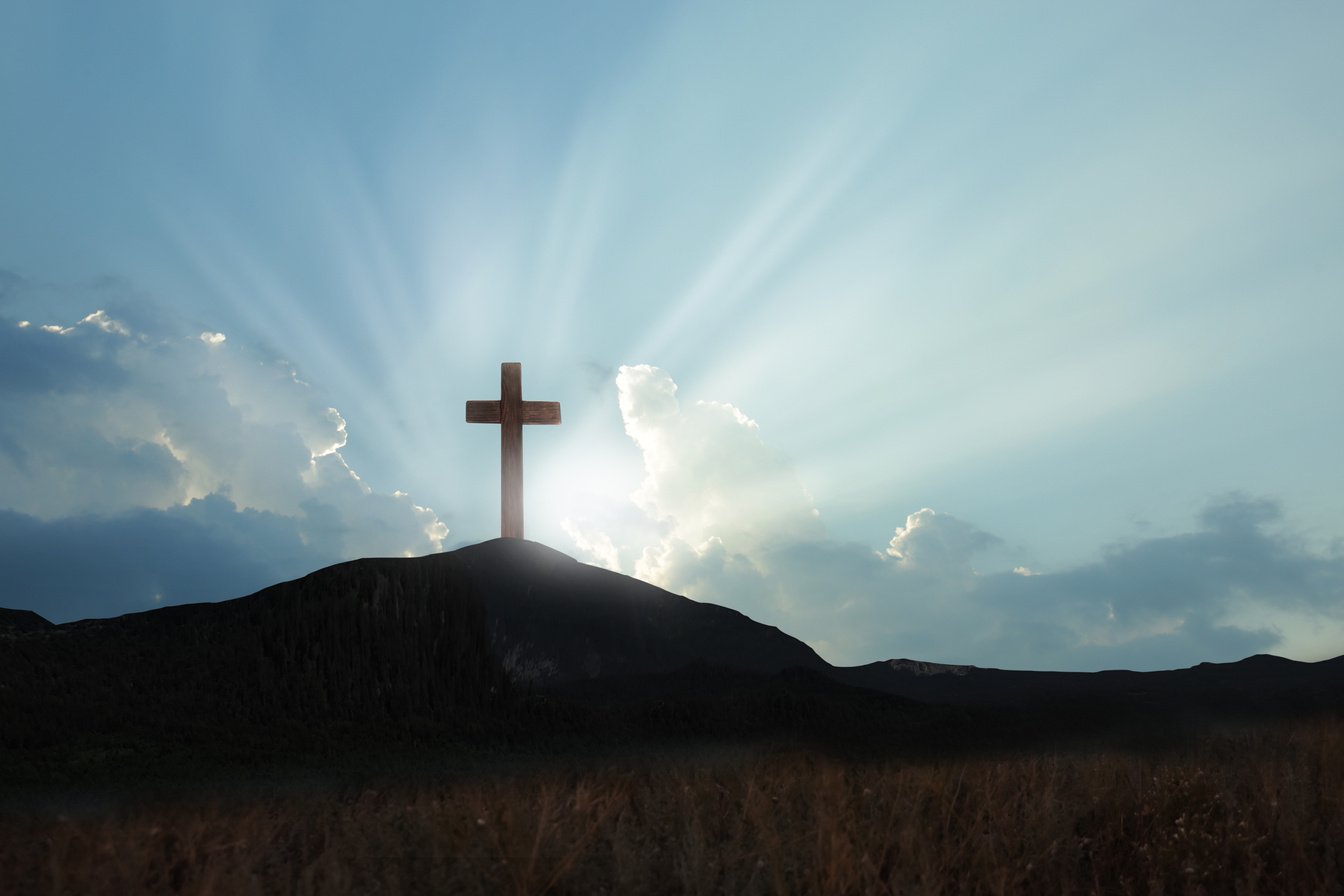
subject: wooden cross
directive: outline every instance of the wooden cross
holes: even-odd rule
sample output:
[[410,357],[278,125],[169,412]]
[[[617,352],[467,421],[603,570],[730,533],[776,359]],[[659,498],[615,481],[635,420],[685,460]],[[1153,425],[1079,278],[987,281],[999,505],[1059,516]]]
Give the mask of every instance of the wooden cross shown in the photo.
[[523,538],[523,505],[522,424],[561,424],[560,402],[522,400],[521,364],[517,362],[501,363],[501,400],[466,401],[466,422],[501,425],[501,535],[505,538]]

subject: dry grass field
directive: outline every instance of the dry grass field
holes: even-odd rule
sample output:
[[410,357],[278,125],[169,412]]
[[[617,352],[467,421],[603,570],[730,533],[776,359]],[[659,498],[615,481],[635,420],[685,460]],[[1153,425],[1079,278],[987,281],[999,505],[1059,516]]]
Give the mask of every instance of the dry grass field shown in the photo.
[[1182,750],[1156,755],[1085,751],[909,763],[895,761],[847,762],[796,751],[745,751],[616,762],[517,767],[358,786],[279,790],[8,810],[0,819],[0,893],[128,894],[133,893],[278,894],[388,893],[583,894],[692,893],[925,894],[962,893],[1323,894],[1344,892],[1344,718],[1213,734]]

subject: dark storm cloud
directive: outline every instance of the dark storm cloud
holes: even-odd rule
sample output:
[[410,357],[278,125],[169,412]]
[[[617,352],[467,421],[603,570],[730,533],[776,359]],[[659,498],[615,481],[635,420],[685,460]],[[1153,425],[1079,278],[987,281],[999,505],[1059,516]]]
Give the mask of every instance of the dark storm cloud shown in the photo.
[[[1319,552],[1289,535],[1268,529],[1281,515],[1276,501],[1233,494],[1211,503],[1199,517],[1203,528],[1194,532],[1142,540],[1108,549],[1100,561],[1049,575],[998,574],[980,577],[970,599],[980,610],[1000,620],[996,631],[979,640],[981,651],[1026,665],[1046,655],[1077,669],[1125,665],[1136,669],[1190,665],[1193,658],[1222,662],[1274,649],[1281,639],[1272,622],[1275,612],[1305,612],[1337,618],[1344,614],[1344,558],[1337,551]],[[1248,629],[1225,622],[1227,616],[1250,609],[1266,623]]]
[[1231,662],[1259,653],[1274,653],[1281,641],[1281,634],[1270,628],[1248,629],[1233,625],[1218,625],[1201,616],[1186,616],[1170,631],[1140,635],[1108,643],[1089,640],[1079,627],[1051,620],[1048,616],[1000,613],[990,617],[997,622],[991,632],[964,640],[959,650],[965,661],[1008,668],[1089,671],[1108,669],[1156,670],[1188,667],[1202,661]]
[[45,522],[19,513],[0,511],[0,606],[33,610],[55,622],[141,611],[167,604],[225,599],[245,595],[276,582],[299,576],[340,559],[303,545],[295,520],[264,512],[241,510],[224,497],[212,496],[166,510],[139,510],[106,517],[69,517]]
[[[109,355],[90,351],[83,332],[79,341],[44,331],[34,324],[20,327],[18,321],[0,315],[0,397],[42,392],[64,392],[92,389],[107,389],[122,384],[126,378],[123,372]],[[87,336],[96,340],[100,334],[95,331]]]
[[1204,529],[1191,533],[1153,538],[1110,548],[1100,561],[1052,575],[1034,576],[998,575],[984,578],[981,590],[986,598],[1024,609],[1065,610],[1091,617],[1102,608],[1114,613],[1117,623],[1141,625],[1158,618],[1210,613],[1250,601],[1287,610],[1307,609],[1336,615],[1344,611],[1344,557],[1337,553],[1319,553],[1289,536],[1266,529],[1281,516],[1277,502],[1234,494],[1211,503],[1200,516]]
[[803,577],[796,562],[765,563],[785,581],[805,581],[818,597],[806,618],[814,630],[824,630],[827,617],[845,620],[846,631],[827,636],[837,643],[863,644],[864,655],[874,659],[901,656],[1009,667],[1089,670],[1118,667],[1144,669],[1185,667],[1200,661],[1233,661],[1255,653],[1282,651],[1282,633],[1272,624],[1276,614],[1291,612],[1338,618],[1344,614],[1344,555],[1320,551],[1272,527],[1281,516],[1276,502],[1233,494],[1211,503],[1202,514],[1197,531],[1112,546],[1098,561],[1051,574],[1035,575],[1020,571],[964,576],[951,564],[938,564],[933,570],[910,568],[854,546],[832,545],[828,551],[793,546],[783,553],[818,567]]

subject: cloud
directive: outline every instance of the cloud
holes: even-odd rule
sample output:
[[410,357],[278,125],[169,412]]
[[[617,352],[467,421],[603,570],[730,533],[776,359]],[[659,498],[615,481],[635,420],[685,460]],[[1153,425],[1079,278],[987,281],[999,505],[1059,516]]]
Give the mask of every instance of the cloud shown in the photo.
[[[1317,551],[1291,535],[1271,528],[1282,516],[1276,501],[1233,493],[1213,500],[1201,514],[1197,531],[1112,546],[1096,562],[1051,574],[1027,576],[1004,574],[983,577],[977,584],[975,598],[992,612],[1003,616],[998,650],[1020,657],[1029,656],[1028,650],[1009,651],[1019,619],[1051,619],[1065,626],[1074,640],[1072,654],[1092,658],[1136,656],[1149,663],[1232,658],[1283,647],[1275,618],[1304,614],[1336,626],[1344,615],[1344,554]],[[1253,629],[1226,623],[1235,616],[1262,620]],[[1057,643],[1050,651],[1062,657],[1066,645]]]
[[566,525],[580,554],[678,593],[727,605],[802,637],[833,662],[857,663],[900,656],[992,666],[1059,669],[1168,668],[1292,648],[1274,621],[1292,615],[1337,625],[1344,620],[1344,554],[1318,551],[1277,528],[1283,514],[1275,501],[1232,493],[1208,504],[1194,531],[1110,546],[1092,563],[1051,573],[1009,562],[1002,571],[976,568],[976,555],[1004,541],[951,514],[924,508],[907,515],[882,549],[830,539],[809,495],[786,458],[763,442],[758,424],[732,405],[704,400],[684,407],[671,376],[652,366],[621,367],[616,380],[625,429],[643,456],[645,477],[624,513],[613,513],[608,526],[570,519]]
[[819,531],[816,509],[786,458],[762,441],[756,423],[730,404],[702,400],[683,408],[676,396],[677,386],[666,372],[650,366],[620,367],[616,380],[620,407],[626,432],[642,451],[646,475],[633,500],[651,517],[668,523],[677,538],[695,544],[714,536],[758,542],[787,532],[799,537]]
[[[448,530],[432,510],[416,505],[408,495],[377,493],[351,470],[340,453],[348,438],[346,422],[290,365],[225,334],[170,322],[144,327],[145,309],[135,325],[105,309],[67,320],[19,327],[19,321],[0,315],[0,503],[10,535],[1,559],[7,571],[0,604],[65,614],[147,608],[151,590],[164,601],[229,598],[243,582],[254,588],[348,557],[421,554],[440,550]],[[64,561],[37,562],[21,573],[25,552],[45,557],[41,544],[59,544]],[[190,555],[202,568],[193,580],[181,558]],[[24,283],[12,277],[5,282],[9,302]],[[107,593],[106,603],[90,603],[77,595]]]
[[111,359],[96,351],[91,351],[87,341],[80,339],[57,340],[49,338],[49,334],[24,322],[0,318],[0,402],[16,396],[87,389],[102,385],[115,385],[124,381],[125,377]]
[[625,430],[642,452],[645,475],[632,500],[637,514],[619,514],[619,526],[604,530],[591,520],[566,520],[564,526],[582,552],[601,564],[629,572],[684,594],[698,596],[731,581],[739,596],[739,606],[767,599],[749,584],[760,575],[752,557],[778,539],[806,540],[822,534],[817,511],[787,459],[761,440],[757,424],[732,405],[702,400],[682,406],[672,377],[654,366],[621,366],[615,380]]
[[164,605],[241,596],[342,559],[304,542],[297,520],[254,510],[241,509],[225,498],[216,495],[164,510],[139,509],[108,516],[75,516],[46,521],[10,511],[0,511],[0,575],[5,583],[3,605],[31,609],[54,621],[114,616]]
[[885,552],[907,569],[943,574],[970,573],[972,555],[1001,542],[1000,539],[948,514],[940,514],[929,508],[924,508],[908,516],[904,527],[897,528]]

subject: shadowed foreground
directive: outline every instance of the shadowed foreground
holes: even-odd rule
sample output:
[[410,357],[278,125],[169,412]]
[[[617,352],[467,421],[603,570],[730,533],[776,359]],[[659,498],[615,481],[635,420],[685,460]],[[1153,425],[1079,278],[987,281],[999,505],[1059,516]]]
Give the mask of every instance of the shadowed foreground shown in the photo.
[[0,816],[0,892],[45,893],[664,893],[1338,893],[1344,890],[1344,718],[1336,717],[1210,735],[1178,752],[1150,755],[1101,752],[923,762],[841,762],[806,753],[733,751],[652,757],[590,765],[518,766],[375,785],[162,801],[35,809]]
[[502,539],[431,557],[350,561],[236,600],[55,625],[27,611],[0,610],[0,893],[254,893],[1344,893],[1344,657],[1312,664],[1265,656],[1163,672],[1056,673],[949,667],[903,659],[834,668],[796,638],[723,607],[691,601],[525,541]]
[[1291,718],[1344,711],[1344,657],[1308,664],[1270,656],[1161,672],[1070,673],[949,667],[898,658],[850,668],[831,666],[800,640],[725,607],[690,600],[637,580],[584,564],[538,543],[498,539],[439,555],[345,562],[235,600],[53,625],[32,612],[0,609],[0,787],[47,788],[118,780],[136,783],[333,761],[334,756],[363,756],[380,763],[389,749],[540,750],[586,754],[595,750],[718,743],[794,742],[832,751],[913,758],[1009,748],[1053,748],[1082,742],[1147,743],[1190,736],[1218,723]]

